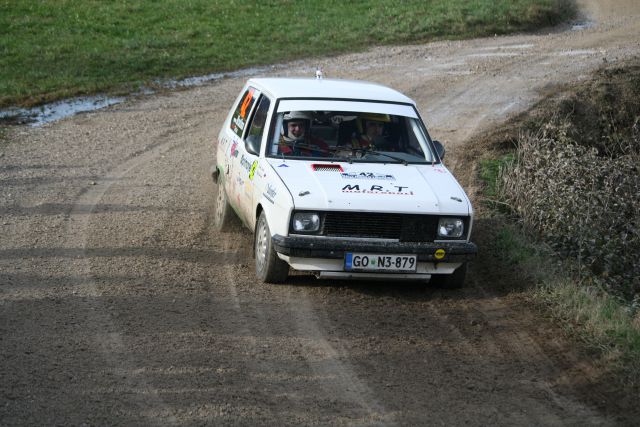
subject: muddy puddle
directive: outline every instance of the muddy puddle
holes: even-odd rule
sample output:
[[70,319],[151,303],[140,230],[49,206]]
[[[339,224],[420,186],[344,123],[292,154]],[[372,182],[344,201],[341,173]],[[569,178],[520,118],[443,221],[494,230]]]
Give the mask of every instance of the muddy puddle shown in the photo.
[[78,113],[97,110],[103,108],[123,102],[127,98],[121,97],[112,97],[97,96],[93,97],[83,97],[55,102],[28,109],[22,108],[11,108],[0,111],[0,122],[4,122],[14,124],[28,124],[31,126],[39,126],[43,124],[55,121]]
[[[121,103],[132,97],[153,94],[157,91],[147,88],[127,97],[112,97],[101,95],[90,97],[81,97],[58,101],[31,108],[9,108],[0,110],[0,123],[13,124],[25,124],[35,127],[80,113],[89,112],[97,110]],[[155,81],[155,86],[167,89],[184,88],[198,86],[226,78],[255,76],[280,67],[283,65],[275,65],[266,67],[253,67],[231,72],[209,74],[204,76],[191,77],[179,80],[172,79]]]

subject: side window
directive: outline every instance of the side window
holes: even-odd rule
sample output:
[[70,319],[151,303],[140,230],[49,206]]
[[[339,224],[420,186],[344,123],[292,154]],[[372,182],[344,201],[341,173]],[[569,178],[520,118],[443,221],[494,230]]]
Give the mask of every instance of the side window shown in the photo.
[[249,87],[242,97],[231,119],[230,126],[231,130],[237,135],[241,137],[245,128],[247,120],[252,108],[260,94],[260,92],[254,88]]
[[257,107],[252,119],[247,135],[247,141],[251,141],[254,145],[254,146],[259,148],[265,128],[266,120],[270,105],[270,100],[266,96],[262,96]]

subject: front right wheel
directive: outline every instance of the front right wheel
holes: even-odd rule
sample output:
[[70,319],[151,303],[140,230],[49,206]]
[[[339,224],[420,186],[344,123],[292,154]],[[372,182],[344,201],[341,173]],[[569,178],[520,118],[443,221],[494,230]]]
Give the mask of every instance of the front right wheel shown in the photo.
[[270,231],[264,211],[260,215],[256,226],[255,235],[254,248],[256,271],[256,275],[259,281],[265,283],[280,283],[286,280],[289,269],[289,265],[278,257],[273,248]]

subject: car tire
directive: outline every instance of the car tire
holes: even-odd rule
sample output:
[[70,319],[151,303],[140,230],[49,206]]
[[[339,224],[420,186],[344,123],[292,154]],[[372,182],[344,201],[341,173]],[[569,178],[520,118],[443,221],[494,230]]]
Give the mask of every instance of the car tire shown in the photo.
[[465,262],[459,267],[451,274],[441,274],[443,275],[436,274],[432,275],[431,279],[431,283],[434,285],[444,289],[458,289],[463,288],[466,276],[467,270],[467,263]]
[[264,210],[260,215],[256,226],[254,244],[254,248],[256,271],[256,276],[259,281],[263,283],[280,283],[286,280],[289,270],[289,265],[278,257],[273,247],[270,232]]
[[216,186],[216,198],[213,223],[216,230],[221,231],[229,231],[233,224],[235,214],[228,201],[228,197],[224,188],[218,177],[218,182]]

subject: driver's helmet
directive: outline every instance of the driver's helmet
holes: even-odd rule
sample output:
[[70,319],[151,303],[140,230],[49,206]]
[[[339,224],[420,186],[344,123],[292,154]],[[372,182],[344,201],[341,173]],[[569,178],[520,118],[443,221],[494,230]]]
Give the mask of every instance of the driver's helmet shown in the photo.
[[360,113],[357,119],[357,123],[358,133],[363,134],[366,130],[366,122],[371,121],[385,123],[390,123],[391,119],[388,114],[370,113]]
[[[305,134],[309,130],[312,119],[312,116],[310,112],[300,111],[292,111],[284,113],[283,118],[281,134],[288,140],[292,140],[296,139],[288,134],[288,123],[292,121],[303,121],[305,124]],[[296,138],[299,139],[305,138],[303,133],[302,137]]]

